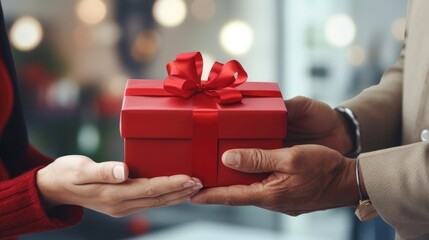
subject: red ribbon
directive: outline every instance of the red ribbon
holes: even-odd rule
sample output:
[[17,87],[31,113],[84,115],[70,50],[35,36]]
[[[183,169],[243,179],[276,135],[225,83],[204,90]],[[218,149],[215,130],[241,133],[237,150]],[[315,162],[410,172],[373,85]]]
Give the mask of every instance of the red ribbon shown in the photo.
[[244,69],[238,61],[232,60],[224,64],[217,62],[214,63],[208,77],[208,81],[202,81],[201,79],[203,64],[202,56],[200,52],[191,52],[177,55],[175,60],[167,64],[167,71],[169,75],[164,82],[164,89],[173,95],[188,98],[195,94],[202,92],[214,99],[220,104],[225,104],[240,103],[243,97],[241,91],[234,88],[240,85],[246,81],[248,76]]

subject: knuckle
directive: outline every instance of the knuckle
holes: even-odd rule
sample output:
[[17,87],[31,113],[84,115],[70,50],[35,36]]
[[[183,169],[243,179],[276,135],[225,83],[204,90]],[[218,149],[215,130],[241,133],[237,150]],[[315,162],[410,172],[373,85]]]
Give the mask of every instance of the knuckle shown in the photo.
[[154,179],[157,179],[155,178],[151,178],[153,179],[148,179],[144,182],[141,183],[144,184],[144,189],[142,189],[142,193],[147,197],[153,198],[158,196],[159,195],[164,191],[164,188],[165,186],[160,185],[158,181]]
[[300,145],[297,145],[291,148],[289,148],[289,153],[291,157],[291,158],[295,158],[299,156],[302,150]]
[[[75,166],[79,169],[85,168],[88,163],[93,161],[90,158],[82,155],[72,155],[65,158],[63,159],[69,161],[71,161],[72,160],[74,165]],[[70,158],[71,158],[73,159],[69,159]]]
[[145,195],[149,197],[156,197],[157,193],[157,191],[151,186],[153,185],[148,185],[146,191],[145,190]]
[[293,169],[299,169],[302,167],[303,163],[304,162],[300,160],[303,153],[303,149],[299,146],[294,146],[296,147],[290,148],[290,164]]
[[230,206],[239,206],[238,202],[234,199],[232,198],[228,198],[226,199],[224,204]]
[[225,205],[233,206],[237,206],[239,205],[236,199],[233,197],[232,196],[229,188],[227,188],[225,198],[225,202],[224,200]]
[[165,204],[166,203],[166,199],[164,197],[160,196],[159,196],[155,198],[154,199],[154,205],[157,206],[161,206]]
[[314,101],[311,99],[304,96],[298,96],[292,99],[297,103],[300,104],[301,108],[301,110],[305,110],[311,107],[311,106]]
[[277,169],[278,165],[278,161],[275,161],[269,151],[261,149],[254,149],[252,153],[253,164],[254,169],[259,169],[264,170],[262,169],[268,170],[272,170]]
[[262,163],[264,160],[266,156],[266,154],[263,150],[259,149],[253,149],[251,153],[251,159],[255,160],[253,162],[254,166],[252,166],[256,169],[258,169],[262,167]]
[[110,178],[111,173],[110,175],[110,173],[107,165],[101,165],[103,166],[96,171],[96,172],[98,179],[99,179],[104,182],[108,181]]
[[90,159],[86,157],[78,155],[70,155],[72,156],[67,156],[59,158],[54,162],[60,162],[64,165],[58,165],[63,167],[61,168],[67,168],[67,173],[64,177],[68,179],[73,183],[79,184],[81,182],[82,178],[82,171],[87,168],[88,161],[84,159]]
[[231,206],[239,206],[238,202],[234,199],[228,199],[225,204]]
[[294,97],[293,99],[297,101],[302,101],[302,102],[310,100],[306,97],[301,95]]

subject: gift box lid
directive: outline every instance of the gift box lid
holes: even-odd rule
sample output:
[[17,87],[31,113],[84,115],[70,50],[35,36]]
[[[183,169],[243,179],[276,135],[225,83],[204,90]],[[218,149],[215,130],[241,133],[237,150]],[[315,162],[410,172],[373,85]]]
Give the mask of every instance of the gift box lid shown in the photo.
[[[218,137],[226,139],[243,138],[257,139],[262,138],[285,138],[287,113],[280,91],[276,83],[246,82],[236,88],[242,92],[244,96],[241,103],[221,105],[212,100],[207,101],[208,96],[203,93],[197,94],[189,98],[173,96],[163,89],[163,80],[144,80],[132,79],[127,81],[121,113],[120,125],[121,137],[126,138],[161,138],[190,139],[193,135],[193,115],[195,111],[204,112],[218,112]],[[278,93],[276,97],[266,97],[261,95],[274,92]],[[151,92],[149,97],[146,92]]]

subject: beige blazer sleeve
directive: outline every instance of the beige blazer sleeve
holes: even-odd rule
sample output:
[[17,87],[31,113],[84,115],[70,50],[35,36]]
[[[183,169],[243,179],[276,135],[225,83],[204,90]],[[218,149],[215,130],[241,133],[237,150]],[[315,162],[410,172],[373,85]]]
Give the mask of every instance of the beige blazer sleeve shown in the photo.
[[362,152],[365,152],[400,145],[402,104],[402,88],[404,57],[404,49],[403,49],[396,63],[385,72],[379,84],[366,89],[354,98],[341,104],[351,109],[357,117],[361,127],[361,136]]
[[343,106],[349,107],[356,115],[361,125],[362,134],[361,139],[364,153],[359,156],[363,178],[368,194],[380,216],[396,230],[397,238],[411,240],[429,239],[429,141],[421,142],[418,136],[422,127],[429,127],[429,120],[424,117],[429,115],[428,90],[429,52],[429,31],[427,23],[429,19],[429,1],[410,1],[407,22],[408,34],[402,51],[398,60],[391,68],[386,71],[378,85],[368,88],[352,100],[345,102]]
[[[369,88],[353,99],[343,104],[355,113],[362,127],[362,142],[364,153],[359,156],[363,178],[368,194],[375,208],[380,216],[397,231],[397,239],[429,239],[429,142],[421,142],[398,147],[391,147],[398,145],[401,140],[400,136],[401,132],[402,80],[403,52],[397,63],[385,73],[379,85]],[[371,151],[376,149],[383,149],[385,150]]]
[[369,196],[375,208],[381,217],[397,230],[398,239],[429,239],[429,142],[422,142],[398,147],[390,148],[383,150],[371,152],[363,154],[359,157],[364,181]]

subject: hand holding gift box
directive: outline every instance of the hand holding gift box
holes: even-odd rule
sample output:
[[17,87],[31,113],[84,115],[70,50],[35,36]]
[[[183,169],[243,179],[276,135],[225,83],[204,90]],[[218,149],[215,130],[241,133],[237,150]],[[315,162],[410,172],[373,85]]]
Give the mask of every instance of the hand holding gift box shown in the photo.
[[125,141],[125,160],[130,169],[130,176],[135,177],[151,177],[167,175],[186,174],[200,178],[206,187],[250,183],[263,180],[267,175],[262,173],[256,174],[238,172],[224,166],[221,161],[222,153],[231,148],[254,148],[271,149],[281,147],[286,134],[286,117],[287,113],[282,96],[276,83],[246,82],[247,74],[237,61],[230,61],[226,64],[214,63],[207,81],[201,81],[202,67],[201,53],[178,54],[176,60],[167,65],[169,76],[164,80],[128,80],[121,113],[121,133]]
[[[254,148],[241,149],[237,148],[229,150],[223,154],[223,164],[238,171],[250,173],[267,172],[272,173],[262,181],[247,186],[239,185],[217,187],[202,190],[192,197],[192,202],[202,204],[224,204],[237,206],[252,205],[270,210],[295,216],[305,213],[333,208],[348,206],[356,207],[361,198],[358,188],[362,190],[362,196],[368,196],[360,170],[357,171],[358,161],[344,156],[353,149],[353,141],[349,126],[343,115],[324,103],[303,97],[298,97],[285,101],[288,110],[288,136],[284,143],[285,148],[269,150],[265,150]],[[364,211],[359,210],[358,215],[363,219],[368,219],[376,214],[372,211]],[[355,177],[359,177],[359,183]],[[363,204],[369,203],[363,200]]]

